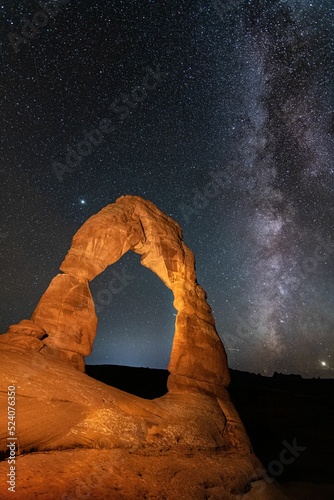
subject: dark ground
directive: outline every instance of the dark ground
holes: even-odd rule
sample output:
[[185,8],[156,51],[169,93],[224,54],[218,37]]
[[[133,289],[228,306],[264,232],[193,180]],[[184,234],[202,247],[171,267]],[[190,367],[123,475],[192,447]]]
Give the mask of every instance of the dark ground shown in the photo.
[[[230,394],[246,428],[256,453],[267,470],[269,475],[273,475],[278,482],[293,482],[297,481],[324,484],[334,484],[334,380],[318,379],[303,379],[299,376],[275,374],[272,378],[240,371],[230,370],[231,375]],[[159,397],[167,392],[168,372],[164,370],[107,365],[87,365],[85,370],[88,375],[107,384],[143,398],[152,399]],[[283,452],[284,448],[293,447],[293,451]]]

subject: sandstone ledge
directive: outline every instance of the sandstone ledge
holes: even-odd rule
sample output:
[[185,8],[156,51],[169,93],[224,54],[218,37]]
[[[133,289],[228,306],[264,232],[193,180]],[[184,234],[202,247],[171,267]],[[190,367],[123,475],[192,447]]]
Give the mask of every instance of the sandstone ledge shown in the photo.
[[[89,498],[93,500],[140,500],[144,499],[189,500],[199,499],[222,500],[283,500],[288,499],[273,484],[260,480],[261,470],[252,475],[250,464],[235,454],[211,453],[193,450],[186,453],[169,450],[151,452],[147,450],[141,452],[121,450],[67,450],[31,454],[19,457],[17,464],[18,473],[16,494],[20,500],[51,499],[68,500]],[[12,499],[13,495],[1,486],[0,493],[2,499]],[[1,462],[0,467],[0,476],[4,477],[8,467],[6,462]]]

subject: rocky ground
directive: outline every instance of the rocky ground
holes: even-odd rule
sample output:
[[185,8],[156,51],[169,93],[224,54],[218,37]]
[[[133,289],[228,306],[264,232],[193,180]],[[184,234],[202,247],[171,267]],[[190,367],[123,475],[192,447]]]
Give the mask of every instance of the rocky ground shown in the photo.
[[[20,500],[39,498],[59,499],[93,498],[97,499],[184,498],[223,498],[230,500],[252,494],[253,483],[264,500],[284,498],[270,481],[264,481],[263,467],[251,449],[248,438],[227,393],[223,400],[199,390],[174,390],[156,399],[144,399],[105,384],[75,369],[72,364],[45,356],[38,352],[4,343],[0,351],[0,409],[2,417],[0,424],[0,498],[13,498],[14,491],[8,490],[10,480]],[[16,402],[8,408],[15,416],[14,432],[10,431],[12,417],[6,416],[9,403],[8,388],[15,388]],[[15,468],[11,476],[9,459],[14,461]]]
[[[291,444],[295,441],[297,445],[306,449],[299,453],[295,460],[276,471],[281,473],[274,478],[280,483],[282,489],[288,496],[297,500],[313,500],[317,498],[324,500],[332,500],[334,496],[334,452],[334,379],[303,379],[297,376],[289,376],[277,374],[273,377],[263,377],[259,375],[230,370],[231,382],[229,389],[232,400],[242,419],[257,455],[266,469],[274,462],[273,471],[277,466],[276,462],[284,448],[283,442]],[[88,374],[124,390],[147,398],[158,397],[166,393],[167,371],[99,365],[86,367]]]
[[[271,484],[263,481],[256,482],[252,492],[251,484],[245,489],[250,491],[245,493],[243,473],[239,471],[245,466],[237,457],[202,452],[195,450],[180,454],[173,451],[130,451],[120,450],[72,450],[35,453],[23,456],[17,462],[17,495],[20,500],[49,499],[65,500],[90,498],[98,500],[105,499],[125,500],[148,499],[166,499],[170,500],[191,499],[231,500],[240,499],[284,500],[284,496],[278,494]],[[1,484],[1,498],[6,499],[16,498],[7,490]],[[3,478],[8,468],[6,462],[1,462],[0,467],[0,476]]]
[[[249,482],[246,478],[249,462],[236,453],[228,453],[222,449],[208,451],[194,447],[175,449],[167,447],[134,446],[130,449],[91,449],[79,448],[37,452],[33,450],[16,458],[16,493],[19,500],[48,499],[70,500],[75,499],[113,499],[136,500],[142,499],[281,500],[287,499],[304,500],[332,500],[334,496],[334,486],[331,475],[333,468],[333,426],[333,381],[303,380],[298,378],[277,376],[273,379],[232,371],[230,393],[251,438],[255,451],[267,470],[263,478],[263,469],[259,469]],[[88,374],[119,388],[151,400],[166,393],[167,371],[104,366],[106,367],[87,367]],[[277,463],[280,459],[284,441],[292,446],[294,440],[306,450],[296,450],[297,456],[287,455],[289,463],[283,464],[281,472]],[[0,498],[16,498],[7,489],[5,479],[8,472],[8,462],[4,459],[0,464]],[[275,478],[279,484],[274,483],[269,471],[280,471]],[[70,424],[72,417],[69,413],[66,418]],[[86,383],[87,391],[92,391],[90,385]]]

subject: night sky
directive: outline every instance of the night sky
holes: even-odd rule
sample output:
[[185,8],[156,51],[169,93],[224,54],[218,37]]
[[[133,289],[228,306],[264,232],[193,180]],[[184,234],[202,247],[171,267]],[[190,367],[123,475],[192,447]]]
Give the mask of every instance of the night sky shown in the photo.
[[[270,375],[275,371],[322,377],[334,376],[334,211],[333,202],[334,158],[334,8],[332,0],[230,0],[159,0],[133,1],[63,0],[47,2],[7,0],[0,2],[1,20],[1,164],[0,275],[1,282],[0,331],[5,332],[9,325],[30,317],[41,295],[58,272],[74,234],[86,219],[125,193],[146,197],[182,226],[185,241],[196,256],[198,281],[206,291],[232,368]],[[166,368],[173,338],[175,315],[171,293],[151,271],[139,265],[139,256],[130,252],[90,284],[100,321],[92,355],[85,360],[89,364],[107,363]]]

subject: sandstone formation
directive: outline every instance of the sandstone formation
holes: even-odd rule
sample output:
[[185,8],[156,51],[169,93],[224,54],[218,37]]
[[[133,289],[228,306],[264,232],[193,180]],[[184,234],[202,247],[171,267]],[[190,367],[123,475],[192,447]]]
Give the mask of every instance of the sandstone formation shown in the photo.
[[[117,454],[109,450],[121,450],[124,470],[130,481],[131,496],[115,487],[115,475],[103,467],[101,487],[90,486],[90,498],[144,498],[137,492],[142,477],[146,498],[180,498],[183,480],[169,490],[169,484],[158,484],[154,478],[152,457],[159,456],[169,482],[178,473],[188,482],[190,494],[181,498],[194,498],[193,491],[198,492],[198,498],[208,498],[205,491],[212,490],[210,498],[243,498],[251,486],[251,481],[260,481],[263,476],[262,466],[253,453],[245,430],[227,392],[229,375],[225,350],[215,328],[214,320],[204,292],[196,280],[194,256],[184,242],[179,225],[151,203],[136,196],[123,196],[86,221],[74,237],[71,248],[60,268],[62,272],[54,278],[38,304],[31,318],[9,328],[8,332],[0,336],[1,412],[6,408],[7,386],[15,386],[17,395],[17,453],[25,455],[16,459],[22,470],[36,463],[43,466],[33,452],[48,452],[48,464],[54,453],[70,453],[60,450],[70,450],[86,464],[96,448],[110,451],[101,455],[103,461],[114,460]],[[177,312],[174,338],[169,366],[168,394],[152,401],[138,398],[92,379],[84,374],[84,356],[90,354],[96,332],[97,320],[89,285],[90,281],[129,250],[141,254],[141,263],[156,273],[172,291]],[[33,498],[36,490],[47,499],[50,478],[20,490],[20,498]],[[4,458],[7,452],[8,430],[5,422],[0,424],[0,451]],[[257,498],[280,498],[273,485],[268,483]],[[87,472],[78,465],[77,476],[83,478]],[[54,479],[66,498],[64,484]],[[0,490],[1,498],[7,498],[6,490]],[[132,464],[135,455],[138,459],[136,466]],[[78,448],[84,448],[80,454],[76,454]],[[45,466],[44,472],[48,475],[49,469]],[[108,488],[114,492],[108,497]],[[78,495],[68,498],[86,498]]]
[[90,291],[87,279],[78,278],[74,275],[66,274],[59,274],[52,281],[36,308],[31,318],[33,322],[39,325],[43,328],[47,335],[43,342],[47,346],[64,353],[77,368],[84,370],[84,364],[83,357],[89,355],[92,351],[93,342],[96,334],[97,322],[94,304]]

